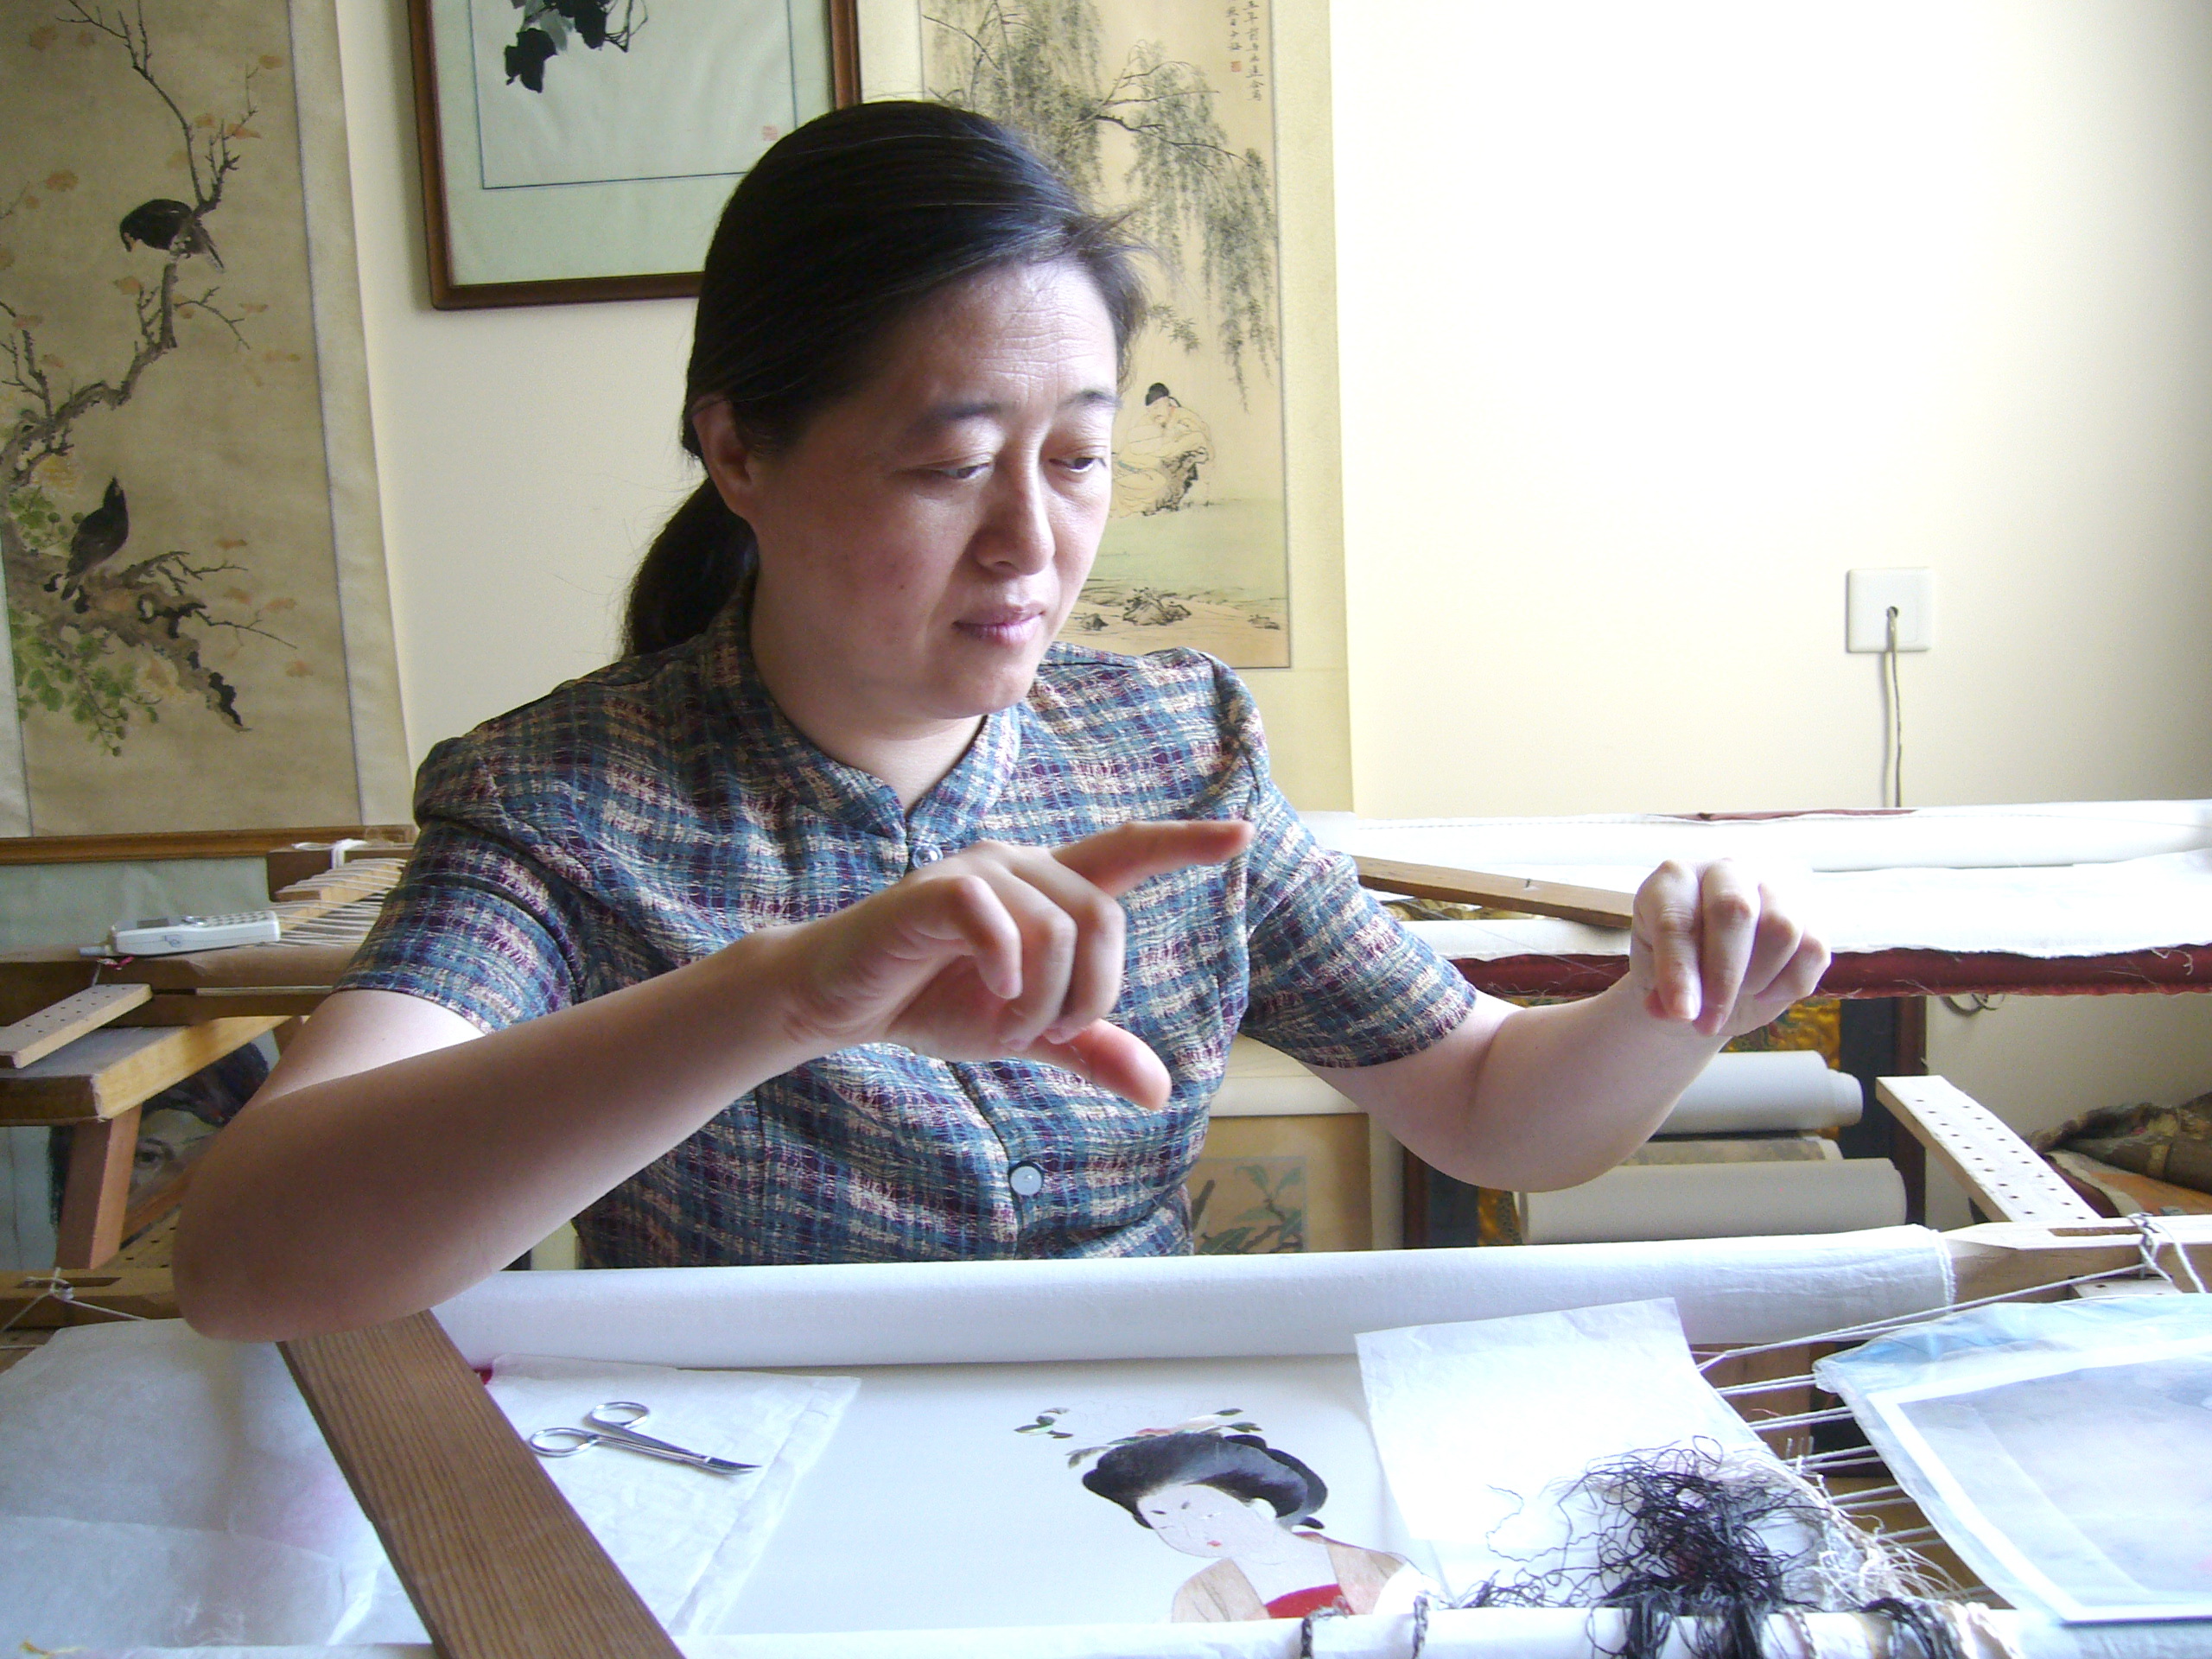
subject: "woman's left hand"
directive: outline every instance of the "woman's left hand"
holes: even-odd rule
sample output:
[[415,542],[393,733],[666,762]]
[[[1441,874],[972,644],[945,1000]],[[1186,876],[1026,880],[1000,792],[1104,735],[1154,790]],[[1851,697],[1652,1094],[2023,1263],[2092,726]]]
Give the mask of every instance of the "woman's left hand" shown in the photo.
[[1831,958],[1825,944],[1807,929],[1802,918],[1764,881],[1728,860],[1700,865],[1668,861],[1643,881],[1636,896],[1631,928],[1630,978],[1649,1016],[1688,1027],[1702,1036],[1726,1039],[1763,1027],[1815,990]]

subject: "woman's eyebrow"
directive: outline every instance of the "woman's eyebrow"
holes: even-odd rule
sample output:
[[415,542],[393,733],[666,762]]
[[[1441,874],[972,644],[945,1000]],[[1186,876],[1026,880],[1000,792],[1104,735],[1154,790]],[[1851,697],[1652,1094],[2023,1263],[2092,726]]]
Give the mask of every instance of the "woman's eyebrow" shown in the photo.
[[[908,429],[909,436],[925,436],[943,428],[979,419],[1005,416],[1013,405],[1001,399],[976,399],[948,402],[931,406],[916,417]],[[1058,406],[1061,412],[1077,408],[1103,408],[1112,410],[1120,409],[1122,399],[1111,388],[1088,387],[1068,395]]]

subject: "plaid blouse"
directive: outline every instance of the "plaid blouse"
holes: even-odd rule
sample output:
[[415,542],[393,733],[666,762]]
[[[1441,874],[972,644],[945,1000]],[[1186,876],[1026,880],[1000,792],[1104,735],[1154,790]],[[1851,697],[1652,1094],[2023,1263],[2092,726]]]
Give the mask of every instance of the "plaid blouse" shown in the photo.
[[784,717],[753,671],[740,607],[693,641],[601,670],[432,750],[416,780],[419,847],[341,987],[405,993],[448,1007],[488,1032],[600,995],[701,958],[753,929],[826,916],[979,839],[1052,846],[1134,819],[1249,817],[1258,833],[1236,860],[1154,878],[1129,898],[1124,989],[1112,1017],[1158,1052],[1173,1081],[1168,1105],[1148,1111],[1058,1069],[1027,1062],[946,1063],[888,1044],[842,1050],[766,1082],[592,1206],[576,1224],[586,1266],[641,1266],[1180,1253],[1191,1248],[1183,1191],[1232,1036],[1240,1029],[1305,1061],[1343,1068],[1419,1052],[1458,1025],[1473,1005],[1464,981],[1358,889],[1348,864],[1319,850],[1268,777],[1259,721],[1245,687],[1216,659],[1184,649],[1135,658],[1060,644],[1051,649],[1026,700],[987,718],[961,763],[907,814],[885,783],[825,756]]

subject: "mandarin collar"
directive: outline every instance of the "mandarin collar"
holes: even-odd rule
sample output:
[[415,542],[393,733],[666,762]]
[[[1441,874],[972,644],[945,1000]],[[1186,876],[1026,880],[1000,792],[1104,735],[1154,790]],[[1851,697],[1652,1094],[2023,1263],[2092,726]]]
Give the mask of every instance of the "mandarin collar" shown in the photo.
[[1027,699],[985,717],[973,741],[955,766],[907,813],[902,812],[895,792],[884,781],[826,754],[788,719],[762,682],[749,646],[749,612],[740,596],[719,614],[704,636],[702,664],[708,689],[733,728],[729,756],[756,785],[787,797],[806,809],[867,833],[930,843],[939,852],[956,850],[976,838],[976,829],[1010,783],[1020,753],[1021,728],[1031,717]]

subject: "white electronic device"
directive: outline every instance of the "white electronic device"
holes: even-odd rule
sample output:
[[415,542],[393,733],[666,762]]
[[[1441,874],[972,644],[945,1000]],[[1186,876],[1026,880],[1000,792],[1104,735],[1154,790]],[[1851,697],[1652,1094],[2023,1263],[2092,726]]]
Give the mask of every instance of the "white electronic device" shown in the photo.
[[276,943],[280,936],[280,925],[275,910],[260,910],[217,915],[152,918],[112,927],[107,946],[89,948],[100,955],[156,956],[248,944]]

